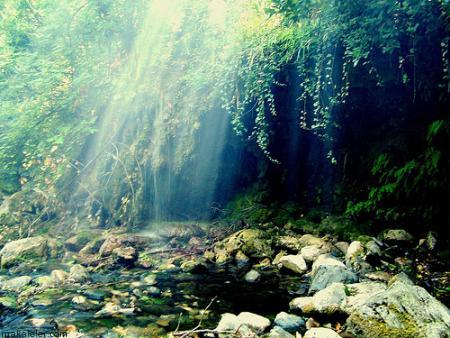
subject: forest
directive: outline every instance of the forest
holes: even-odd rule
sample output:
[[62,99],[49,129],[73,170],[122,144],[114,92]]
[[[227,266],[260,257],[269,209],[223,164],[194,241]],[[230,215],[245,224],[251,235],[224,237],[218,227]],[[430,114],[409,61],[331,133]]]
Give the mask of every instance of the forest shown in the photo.
[[397,337],[450,338],[449,156],[450,134],[450,0],[0,0],[0,337],[141,337],[390,338]]

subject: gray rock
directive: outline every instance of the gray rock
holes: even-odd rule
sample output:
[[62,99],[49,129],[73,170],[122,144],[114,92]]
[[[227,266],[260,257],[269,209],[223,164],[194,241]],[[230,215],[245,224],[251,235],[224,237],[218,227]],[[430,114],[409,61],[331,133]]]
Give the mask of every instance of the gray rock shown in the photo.
[[14,278],[13,278],[2,283],[2,290],[7,291],[11,291],[19,293],[20,292],[28,285],[29,285],[32,279],[30,276],[22,276]]
[[448,308],[433,297],[423,288],[406,283],[399,279],[392,284],[384,291],[376,294],[368,298],[365,302],[354,308],[347,322],[348,329],[357,336],[372,337],[396,337],[400,338],[413,337],[431,338],[448,337],[450,330],[450,312]]
[[300,252],[300,254],[304,259],[306,262],[311,263],[315,261],[320,255],[326,253],[326,251],[320,247],[316,245],[310,245],[303,247]]
[[312,280],[309,290],[309,294],[312,294],[316,292],[324,289],[333,283],[354,283],[358,282],[358,276],[354,273],[348,269],[340,266],[332,265],[320,265]]
[[338,248],[344,255],[346,254],[349,247],[349,243],[344,241],[339,241],[341,242],[338,242],[334,244],[336,248]]
[[381,247],[373,240],[369,241],[365,244],[365,247],[367,251],[367,255],[376,256],[381,256]]
[[251,329],[257,333],[261,333],[265,331],[270,325],[270,320],[262,316],[253,313],[247,312],[242,312],[236,317],[239,319],[240,323],[247,326]]
[[280,260],[280,264],[284,267],[297,273],[301,273],[301,274],[305,273],[308,269],[308,268],[304,259],[301,255],[289,255],[282,257]]
[[304,336],[304,338],[341,338],[341,336],[331,329],[327,328],[312,328],[306,332]]
[[299,331],[305,327],[305,321],[302,317],[284,312],[279,312],[276,316],[274,323],[283,329],[289,332],[294,332]]
[[294,336],[279,326],[276,326],[270,330],[268,337],[271,338],[294,338]]
[[244,278],[246,282],[250,283],[254,283],[258,281],[259,280],[261,275],[260,274],[258,271],[254,270],[250,270],[250,271],[246,273]]
[[47,240],[41,236],[31,237],[9,242],[0,250],[1,266],[6,267],[11,266],[22,262],[25,260],[46,257],[47,253]]
[[349,264],[353,263],[357,258],[359,256],[363,255],[364,253],[364,248],[361,242],[357,241],[353,241],[348,248],[347,252],[345,256],[346,263]]
[[344,263],[333,256],[328,254],[324,254],[319,256],[313,264],[312,267],[311,275],[314,276],[316,272],[317,272],[320,266],[339,266],[344,268],[346,267]]
[[66,272],[62,270],[56,269],[51,272],[50,276],[55,284],[63,284],[67,281],[69,274]]

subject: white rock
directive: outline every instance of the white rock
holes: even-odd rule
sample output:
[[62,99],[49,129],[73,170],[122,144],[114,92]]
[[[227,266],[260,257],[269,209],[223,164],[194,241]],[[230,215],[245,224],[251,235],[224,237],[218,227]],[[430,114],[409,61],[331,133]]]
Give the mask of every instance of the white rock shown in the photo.
[[289,255],[285,256],[280,259],[280,263],[282,266],[295,272],[303,274],[304,273],[308,270],[306,263],[304,259],[301,255]]
[[336,258],[328,254],[321,254],[315,261],[312,266],[312,268],[311,275],[314,276],[320,266],[327,265],[329,265],[340,266],[344,268],[346,267],[344,263]]
[[347,297],[345,305],[343,306],[343,310],[349,314],[360,306],[370,297],[386,290],[386,285],[381,282],[361,282],[363,283],[347,284],[346,287],[351,296]]
[[312,312],[316,312],[329,314],[343,310],[341,309],[345,306],[347,297],[345,293],[345,286],[341,283],[334,283],[322,290],[317,292],[314,296],[310,297],[299,297],[292,300],[289,304],[291,309],[298,309],[307,314]]
[[360,255],[364,252],[364,248],[361,242],[357,241],[353,241],[349,246],[345,257],[346,262],[349,263],[353,262],[356,258],[356,257]]
[[250,283],[254,283],[259,280],[261,275],[260,274],[258,271],[254,270],[249,270],[251,271],[247,272],[244,278],[246,282]]
[[216,331],[236,331],[239,327],[241,324],[240,320],[239,320],[238,316],[235,315],[230,313],[226,313],[222,314],[221,319],[216,329]]
[[265,329],[269,327],[271,323],[270,320],[262,316],[253,313],[247,312],[242,312],[237,316],[242,325],[246,325],[259,333],[261,333],[265,331]]
[[294,338],[294,336],[282,328],[278,326],[276,326],[270,330],[268,337],[271,338]]
[[334,331],[330,329],[326,328],[312,328],[306,332],[303,338],[341,338],[341,336],[339,335]]
[[325,253],[319,246],[315,245],[308,245],[310,246],[306,246],[301,249],[300,254],[304,259],[307,262],[311,263],[315,261],[320,255]]

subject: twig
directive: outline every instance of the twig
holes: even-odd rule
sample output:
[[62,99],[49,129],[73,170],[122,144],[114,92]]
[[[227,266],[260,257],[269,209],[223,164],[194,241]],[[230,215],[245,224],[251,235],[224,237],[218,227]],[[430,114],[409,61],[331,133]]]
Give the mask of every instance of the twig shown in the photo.
[[[191,334],[196,333],[217,333],[217,331],[215,330],[210,330],[206,329],[200,330],[205,314],[212,305],[217,298],[217,296],[214,296],[204,310],[202,311],[201,316],[199,322],[196,327],[192,329],[187,331],[177,332],[177,330],[176,329],[174,334],[175,336],[179,336],[182,338],[186,338],[190,336]],[[226,332],[222,332],[220,333],[224,333]]]

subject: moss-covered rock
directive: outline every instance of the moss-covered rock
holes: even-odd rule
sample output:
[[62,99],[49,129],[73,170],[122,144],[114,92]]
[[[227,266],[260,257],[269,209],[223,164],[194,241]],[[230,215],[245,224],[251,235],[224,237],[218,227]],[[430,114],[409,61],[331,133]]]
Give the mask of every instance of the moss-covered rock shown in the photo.
[[46,258],[48,254],[48,250],[47,239],[41,236],[31,237],[9,242],[4,246],[0,252],[0,258],[2,267],[8,267],[17,264],[21,263],[28,260]]

